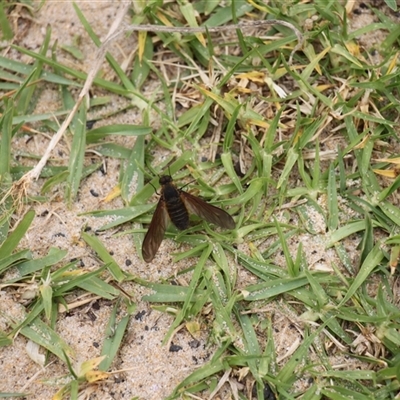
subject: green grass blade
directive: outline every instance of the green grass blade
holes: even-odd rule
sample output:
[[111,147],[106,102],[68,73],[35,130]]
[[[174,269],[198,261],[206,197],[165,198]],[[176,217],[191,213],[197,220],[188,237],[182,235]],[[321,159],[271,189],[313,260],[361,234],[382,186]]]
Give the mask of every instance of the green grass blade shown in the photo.
[[331,232],[337,229],[339,224],[339,218],[338,214],[339,214],[337,194],[335,173],[334,168],[332,163],[329,169],[328,186],[327,190],[328,200],[328,228]]
[[45,348],[54,354],[59,358],[64,361],[66,361],[65,354],[69,356],[73,355],[73,351],[71,347],[53,330],[38,318],[36,318],[29,326],[25,326],[21,328],[20,333],[30,340],[36,343]]
[[[36,84],[29,86],[27,86],[25,90],[21,89],[18,94],[19,98],[18,103],[16,107],[19,114],[27,114],[30,108],[32,108],[31,101],[35,92],[37,88]],[[42,60],[36,59],[34,66],[33,72],[27,79],[23,87],[30,81],[36,82],[42,73],[43,67],[44,64]],[[46,30],[46,34],[42,45],[39,52],[43,57],[47,52],[50,41],[51,35],[51,29],[49,24]]]
[[129,204],[132,196],[132,190],[135,193],[143,189],[144,183],[144,176],[143,172],[144,168],[145,142],[144,136],[138,136],[132,150],[130,157],[127,161],[125,170],[121,180],[121,196],[126,203]]
[[35,212],[32,210],[27,212],[14,230],[3,243],[0,249],[0,253],[3,258],[10,255],[15,249],[18,245],[20,241],[27,231],[35,216]]
[[85,102],[82,102],[77,116],[74,120],[73,128],[74,128],[72,145],[69,160],[68,170],[69,174],[67,179],[66,194],[67,201],[71,205],[78,192],[83,172],[83,167],[86,144],[86,109]]
[[4,272],[8,269],[12,267],[13,265],[17,264],[21,261],[30,260],[32,259],[32,254],[30,250],[22,250],[14,254],[6,256],[5,257],[1,256],[0,261],[0,274]]
[[7,4],[0,3],[0,30],[2,33],[2,37],[1,35],[2,40],[8,41],[9,40],[13,38],[13,32],[10,24],[7,18],[7,14],[4,6]]
[[11,158],[12,154],[11,149],[11,141],[13,133],[12,126],[12,121],[14,110],[13,100],[8,100],[5,105],[5,109],[1,117],[0,122],[1,137],[0,146],[0,180],[2,180],[5,174],[10,173]]
[[102,260],[107,265],[110,272],[117,281],[120,282],[124,280],[125,276],[124,272],[120,268],[117,263],[109,253],[101,242],[98,238],[87,234],[83,232],[82,237],[85,241],[99,256]]
[[66,250],[59,250],[61,249],[50,247],[49,251],[47,256],[37,259],[27,261],[20,264],[16,267],[21,277],[40,271],[46,268],[46,267],[54,265],[61,261],[68,253]]
[[99,365],[99,371],[107,371],[110,367],[121,346],[123,338],[127,328],[130,316],[134,310],[134,308],[131,309],[130,314],[125,316],[117,322],[118,311],[119,305],[118,301],[113,308],[110,318],[105,331],[106,337],[103,344],[101,355],[107,356]]
[[311,335],[307,335],[304,340],[298,348],[292,355],[279,372],[276,377],[280,381],[289,384],[293,383],[295,369],[299,367],[309,348],[317,337],[325,327],[325,324],[322,324],[319,328],[314,331]]
[[120,294],[119,290],[118,290],[111,285],[107,283],[103,280],[96,276],[92,276],[90,279],[86,279],[83,281],[77,282],[75,285],[86,291],[92,293],[105,299],[112,300]]
[[384,257],[384,254],[381,248],[381,244],[382,243],[378,242],[371,251],[365,259],[361,266],[360,270],[357,275],[350,287],[346,292],[344,297],[342,301],[340,302],[339,307],[346,303],[356,292],[358,288],[362,285],[372,272],[374,268],[376,268]]
[[190,303],[192,302],[196,287],[199,280],[203,271],[204,266],[207,260],[211,253],[212,248],[210,244],[202,253],[196,266],[193,273],[189,287],[188,295],[186,296],[185,301],[181,309],[177,315],[169,330],[165,337],[163,342],[166,343],[169,339],[169,338],[176,328],[182,321],[185,318],[190,307]]

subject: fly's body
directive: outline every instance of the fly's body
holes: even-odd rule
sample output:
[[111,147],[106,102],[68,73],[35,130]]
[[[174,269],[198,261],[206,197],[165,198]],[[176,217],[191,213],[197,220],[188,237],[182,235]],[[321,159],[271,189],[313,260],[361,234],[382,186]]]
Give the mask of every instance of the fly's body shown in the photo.
[[143,242],[142,249],[143,258],[146,262],[150,262],[154,257],[162,241],[169,222],[171,221],[179,230],[186,230],[189,226],[189,212],[202,218],[223,228],[230,229],[235,229],[235,223],[232,217],[228,213],[221,209],[211,205],[199,198],[179,189],[174,185],[172,177],[168,175],[160,176],[159,182],[161,186],[161,196],[158,204]]
[[164,176],[160,178],[160,183],[162,186],[162,197],[165,203],[166,208],[169,216],[173,224],[180,230],[184,230],[188,228],[189,224],[189,214],[187,209],[181,198],[181,191],[175,187],[170,176]]

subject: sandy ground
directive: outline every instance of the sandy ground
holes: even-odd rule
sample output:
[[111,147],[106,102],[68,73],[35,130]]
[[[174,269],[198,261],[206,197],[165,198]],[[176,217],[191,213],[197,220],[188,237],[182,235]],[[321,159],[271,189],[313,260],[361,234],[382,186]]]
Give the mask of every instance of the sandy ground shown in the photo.
[[[166,397],[172,389],[194,370],[212,357],[214,349],[208,340],[208,333],[204,331],[194,338],[183,328],[173,336],[173,342],[178,348],[161,344],[173,320],[169,315],[154,310],[140,298],[148,291],[138,285],[126,283],[124,287],[132,296],[137,305],[137,311],[130,320],[127,334],[120,352],[111,369],[114,373],[105,381],[88,387],[81,398],[102,399],[128,399],[136,396],[140,399],[161,399]],[[92,232],[103,225],[104,221],[88,216],[80,216],[82,212],[123,207],[122,201],[118,198],[107,204],[101,201],[118,183],[120,160],[108,159],[105,172],[97,171],[83,182],[76,202],[69,209],[62,200],[63,188],[54,188],[49,203],[33,204],[36,217],[26,237],[21,243],[21,248],[30,248],[36,257],[44,256],[53,247],[68,250],[68,259],[78,258],[86,268],[99,267],[98,259],[80,237],[82,231],[89,226]],[[0,392],[29,392],[29,399],[49,399],[57,390],[52,381],[68,372],[66,366],[53,355],[44,369],[30,358],[26,350],[27,340],[19,334],[12,345],[0,349]],[[83,71],[89,71],[96,49],[82,28],[71,2],[47,1],[31,20],[28,16],[15,22],[21,25],[16,43],[37,52],[45,36],[46,27],[51,26],[53,43],[56,39],[60,45],[72,44],[75,36],[81,36],[80,46],[86,58],[77,67]],[[57,332],[75,351],[75,366],[86,360],[99,356],[106,326],[113,304],[105,300],[97,300],[62,314],[57,323]],[[165,239],[158,255],[152,264],[144,264],[135,253],[131,235],[114,236],[114,231],[107,231],[98,236],[122,268],[142,278],[158,282],[185,268],[183,263],[172,264],[169,250],[176,250],[176,243]],[[106,34],[121,2],[111,1],[91,2],[78,0],[79,7],[101,39]],[[278,307],[273,310],[263,310],[267,314],[274,314],[275,337],[278,354],[284,355],[293,343],[301,339],[301,333],[291,317]],[[0,290],[0,330],[7,330],[9,319],[19,320],[24,312],[19,300],[21,293],[17,288]],[[13,144],[15,148],[42,155],[50,140],[44,135],[36,135],[30,142],[27,135],[19,135]],[[310,265],[322,269],[330,268],[329,262],[337,262],[335,252],[326,252],[323,241],[314,243],[314,251],[309,256]],[[59,93],[49,84],[41,93],[35,113],[57,110],[59,106]],[[137,48],[136,35],[121,36],[111,51],[120,63]],[[141,123],[137,113],[133,110],[103,122],[110,123]],[[53,156],[60,164],[66,164],[69,144],[67,138],[60,142]],[[352,23],[354,27],[361,24],[370,23],[371,14],[361,8],[361,15],[353,15]],[[121,108],[128,101],[115,95],[112,104],[100,112],[104,113]],[[61,50],[57,56],[59,61],[77,68],[76,60]],[[239,282],[250,283],[255,279],[239,268]],[[29,63],[31,59],[10,49],[8,56]],[[306,247],[313,237],[305,234],[298,238]],[[43,181],[39,180],[31,189],[33,194],[38,194]],[[118,139],[129,147],[134,144],[134,138]],[[109,77],[111,73],[106,64],[101,72]],[[314,228],[324,230],[317,219]],[[284,259],[274,262],[285,264]],[[241,250],[247,251],[243,244]]]

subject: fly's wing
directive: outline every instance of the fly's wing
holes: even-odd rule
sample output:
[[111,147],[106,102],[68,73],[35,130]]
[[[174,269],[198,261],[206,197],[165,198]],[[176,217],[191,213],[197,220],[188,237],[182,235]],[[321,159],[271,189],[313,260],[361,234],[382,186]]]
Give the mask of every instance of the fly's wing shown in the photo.
[[160,199],[157,206],[152,218],[149,228],[145,236],[142,246],[142,255],[145,262],[151,262],[155,255],[162,241],[170,219],[163,199]]
[[225,211],[206,202],[198,197],[192,195],[186,192],[180,191],[181,198],[189,212],[194,214],[203,219],[209,222],[219,226],[226,229],[234,229],[236,225],[232,217]]

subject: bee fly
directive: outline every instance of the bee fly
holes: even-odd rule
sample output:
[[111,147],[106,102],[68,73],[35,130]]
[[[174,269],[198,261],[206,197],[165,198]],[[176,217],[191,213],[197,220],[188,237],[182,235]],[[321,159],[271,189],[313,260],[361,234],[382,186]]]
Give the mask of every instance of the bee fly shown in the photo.
[[146,262],[150,262],[154,257],[163,239],[165,232],[170,221],[180,230],[186,230],[189,226],[189,213],[194,214],[206,221],[227,229],[235,229],[235,223],[233,219],[228,213],[221,209],[207,203],[199,198],[188,193],[176,187],[171,176],[165,175],[160,177],[159,182],[161,186],[161,195],[149,227],[144,239],[142,247],[142,254],[143,258]]

